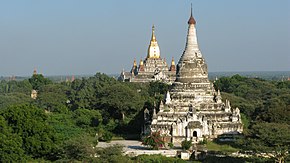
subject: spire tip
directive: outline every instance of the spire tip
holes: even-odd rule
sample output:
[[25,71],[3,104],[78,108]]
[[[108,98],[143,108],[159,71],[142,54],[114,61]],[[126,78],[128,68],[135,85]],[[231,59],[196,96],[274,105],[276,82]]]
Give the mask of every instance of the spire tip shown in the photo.
[[192,2],[191,5],[191,17],[193,15],[192,12]]
[[191,13],[189,21],[188,19],[188,24],[196,24],[196,22],[194,18],[193,19],[192,6],[192,2],[191,5]]

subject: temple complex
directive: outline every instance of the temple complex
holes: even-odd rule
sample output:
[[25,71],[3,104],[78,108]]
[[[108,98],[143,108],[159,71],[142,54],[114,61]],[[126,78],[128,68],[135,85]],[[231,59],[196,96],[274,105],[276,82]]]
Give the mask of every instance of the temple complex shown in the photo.
[[139,64],[138,66],[135,58],[130,72],[126,72],[123,70],[120,75],[118,79],[119,80],[123,81],[136,82],[143,82],[160,81],[171,84],[175,79],[176,72],[175,63],[173,57],[172,59],[170,67],[168,67],[168,65],[165,59],[166,58],[162,59],[160,53],[160,49],[156,39],[154,25],[152,28],[152,34],[150,42],[148,49],[147,56],[144,60],[140,60]]
[[164,136],[167,142],[180,143],[184,140],[191,140],[195,143],[197,143],[205,138],[210,139],[216,138],[221,135],[229,135],[241,133],[243,130],[243,126],[241,121],[240,110],[237,108],[232,108],[228,100],[223,101],[219,90],[215,90],[212,83],[208,80],[208,74],[207,65],[198,45],[196,31],[196,22],[191,13],[188,23],[188,30],[185,49],[176,67],[176,79],[160,104],[158,113],[154,107],[152,118],[148,118],[148,109],[144,110],[145,125],[143,130],[144,134],[159,131]]

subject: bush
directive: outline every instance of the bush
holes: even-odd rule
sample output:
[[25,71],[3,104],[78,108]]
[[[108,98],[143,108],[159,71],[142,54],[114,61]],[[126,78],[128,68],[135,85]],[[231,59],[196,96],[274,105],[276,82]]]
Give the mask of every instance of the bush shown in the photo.
[[132,159],[135,160],[137,162],[155,163],[169,163],[173,162],[178,163],[183,163],[187,162],[179,158],[175,158],[163,156],[159,154],[160,155],[140,155]]
[[174,146],[173,143],[169,142],[168,145],[171,150]]
[[182,140],[181,146],[182,144],[182,149],[185,150],[189,150],[192,145],[192,141],[191,140],[187,141],[189,140],[184,140],[183,142]]
[[112,140],[113,134],[111,132],[107,131],[105,131],[102,135],[100,139],[101,141],[110,142]]
[[99,156],[88,162],[94,162],[111,163],[116,163],[121,162],[119,163],[126,162],[131,162],[130,158],[126,156],[123,156],[123,146],[121,145],[113,145],[106,148],[97,148],[96,151],[96,155]]
[[201,145],[204,145],[208,143],[207,139],[205,138],[201,141],[199,141],[200,146]]
[[164,144],[163,138],[160,134],[160,132],[152,132],[149,136],[145,137],[142,142],[143,145],[146,145],[150,147],[155,150],[157,150],[162,147],[163,147],[165,143]]
[[92,143],[95,141],[93,137],[89,137],[91,136],[84,134],[86,135],[81,135],[77,137],[71,139],[64,143],[64,145],[63,149],[65,154],[65,158],[71,160],[79,160],[79,161],[90,158],[91,156],[95,154],[94,145],[96,144]]

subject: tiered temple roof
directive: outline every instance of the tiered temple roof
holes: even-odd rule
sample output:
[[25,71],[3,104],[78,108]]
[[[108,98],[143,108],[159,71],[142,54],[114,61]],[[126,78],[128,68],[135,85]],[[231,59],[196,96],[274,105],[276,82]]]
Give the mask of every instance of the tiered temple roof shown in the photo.
[[172,57],[172,61],[170,66],[170,68],[166,62],[165,58],[163,59],[161,58],[159,45],[158,44],[155,33],[155,28],[153,24],[152,30],[152,34],[150,42],[147,53],[147,57],[143,60],[141,58],[140,62],[138,67],[135,58],[133,64],[131,71],[129,72],[122,71],[119,77],[119,80],[123,81],[136,82],[143,82],[160,81],[171,84],[175,79],[176,73],[176,69],[174,60]]
[[196,31],[196,22],[191,13],[188,23],[188,30],[185,49],[177,65],[176,72],[176,79],[171,88],[159,106],[159,112],[155,113],[157,108],[154,108],[154,112],[150,126],[144,126],[144,133],[149,132],[160,131],[166,138],[166,140],[175,143],[179,143],[185,139],[191,139],[196,143],[206,138],[213,138],[223,134],[237,134],[243,131],[239,108],[231,108],[229,100],[222,102],[220,91],[216,91],[208,78],[208,71],[206,62],[202,55],[198,45]]

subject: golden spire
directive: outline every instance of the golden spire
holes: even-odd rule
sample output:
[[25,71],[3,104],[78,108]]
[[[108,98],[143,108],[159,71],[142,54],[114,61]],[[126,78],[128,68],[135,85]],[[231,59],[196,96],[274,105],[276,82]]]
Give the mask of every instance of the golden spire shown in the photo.
[[174,57],[172,57],[171,65],[175,65]]
[[141,57],[140,64],[138,65],[143,66],[143,61]]
[[135,57],[134,60],[133,67],[136,67],[137,66],[136,59]]
[[147,58],[152,58],[157,59],[155,58],[160,58],[160,51],[157,41],[155,34],[155,27],[153,24],[152,29],[152,34],[149,47],[148,48],[148,53]]
[[155,29],[155,27],[153,23],[152,29],[152,33],[151,42],[156,42]]

